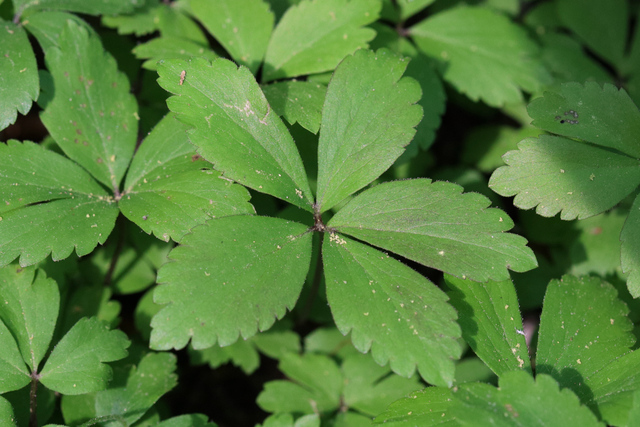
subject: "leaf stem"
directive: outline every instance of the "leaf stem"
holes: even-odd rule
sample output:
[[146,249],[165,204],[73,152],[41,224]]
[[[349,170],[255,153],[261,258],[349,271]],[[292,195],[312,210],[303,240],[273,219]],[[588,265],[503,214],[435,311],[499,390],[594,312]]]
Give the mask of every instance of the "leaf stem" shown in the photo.
[[30,400],[29,413],[30,411],[29,423],[29,427],[38,427],[37,414],[37,391],[38,381],[40,376],[36,371],[31,374]]

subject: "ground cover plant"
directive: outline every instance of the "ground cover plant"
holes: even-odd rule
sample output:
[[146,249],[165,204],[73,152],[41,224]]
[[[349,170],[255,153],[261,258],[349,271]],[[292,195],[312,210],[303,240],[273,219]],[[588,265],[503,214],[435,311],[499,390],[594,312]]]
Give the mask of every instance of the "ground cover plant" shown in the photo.
[[6,426],[261,426],[600,425],[632,426],[640,423],[640,361],[637,350],[640,284],[640,113],[638,1],[391,0],[0,0],[0,404],[0,420]]

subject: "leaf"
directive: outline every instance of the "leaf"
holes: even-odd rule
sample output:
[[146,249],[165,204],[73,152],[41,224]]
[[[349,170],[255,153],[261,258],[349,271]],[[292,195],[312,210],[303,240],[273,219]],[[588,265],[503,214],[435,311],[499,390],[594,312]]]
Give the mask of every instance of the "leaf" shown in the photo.
[[519,150],[507,152],[502,158],[507,165],[497,169],[490,178],[489,187],[499,194],[507,197],[515,195],[514,204],[521,209],[530,209],[536,206],[536,213],[549,218],[560,212],[562,220],[583,219],[598,214],[612,207],[634,190],[640,183],[640,171],[637,160],[625,155],[594,145],[580,142],[557,136],[541,135],[538,139],[528,138],[518,144]]
[[[39,11],[28,16],[30,17],[21,24],[36,38],[43,51],[45,51],[52,47],[60,48],[60,38],[68,21],[74,21],[77,25],[86,29],[89,34],[95,34],[95,30],[85,21],[78,16],[71,13],[55,11]],[[43,76],[44,70],[40,70],[41,74],[41,80],[44,82]],[[42,90],[47,90],[46,84],[43,84]]]
[[15,418],[13,409],[10,403],[4,398],[0,395],[0,422],[4,426],[8,427],[12,426],[16,426]]
[[264,57],[274,24],[274,15],[269,8],[269,4],[261,0],[238,0],[231,2],[223,0],[192,0],[190,4],[195,18],[199,20],[204,26],[229,53],[235,61],[248,67],[252,73],[256,73]]
[[190,362],[194,365],[208,364],[210,368],[214,369],[230,361],[247,375],[252,374],[260,365],[260,357],[258,352],[255,347],[248,341],[250,340],[239,340],[229,346],[223,347],[215,346],[200,350],[193,350],[189,347]]
[[13,4],[16,11],[19,16],[26,9],[32,11],[44,9],[53,10],[62,10],[93,15],[99,15],[106,14],[113,15],[130,12],[136,7],[143,4],[144,0],[93,0],[89,1],[83,0],[13,0]]
[[294,382],[279,380],[266,382],[264,389],[257,398],[258,405],[264,410],[270,412],[282,413],[291,412],[307,414],[328,412],[337,409],[340,404],[340,396],[343,385],[343,377],[338,367],[332,359],[323,355],[306,354],[301,356],[289,352],[282,358],[278,368]]
[[555,4],[558,16],[564,25],[568,27],[575,33],[595,52],[619,67],[624,58],[626,42],[628,35],[629,9],[628,4],[625,0],[614,0],[603,2],[596,0],[560,0]]
[[363,27],[373,22],[378,18],[381,7],[380,0],[303,0],[299,4],[289,7],[273,32],[266,53],[262,80],[266,82],[283,78],[323,72],[333,70],[343,58],[359,48],[367,48],[367,42],[375,37],[375,31]]
[[157,427],[216,427],[216,424],[212,422],[208,422],[208,417],[204,415],[200,414],[188,414],[186,415],[176,416],[157,424]]
[[120,14],[117,16],[102,16],[101,22],[105,27],[117,29],[118,34],[134,34],[137,36],[141,36],[149,34],[153,32],[157,29],[157,24],[156,19],[157,11],[160,6],[158,0],[143,0],[143,5],[137,9],[131,15]]
[[262,89],[266,98],[273,109],[279,116],[283,116],[289,124],[293,125],[297,122],[303,127],[316,135],[319,130],[322,117],[322,107],[325,99],[326,89],[323,85],[311,82],[295,81],[284,81],[264,86]]
[[38,372],[39,365],[47,351],[52,338],[58,315],[60,296],[56,281],[47,278],[43,270],[32,268],[25,269],[12,265],[0,270],[0,299],[5,303],[0,305],[0,318],[16,341],[22,355],[22,359],[26,362],[32,372]]
[[[51,47],[45,51],[45,60],[53,78],[54,92],[40,97],[39,102],[45,111],[41,113],[41,119],[57,143],[68,156],[82,166],[98,180],[112,190],[116,191],[130,161],[135,147],[137,135],[137,107],[135,99],[129,92],[128,79],[118,71],[115,60],[103,50],[98,37],[89,34],[85,29],[70,20],[59,38],[60,48]],[[78,60],[68,61],[69,56]]]
[[129,344],[125,334],[119,330],[109,331],[105,324],[95,318],[82,318],[74,326],[58,343],[47,360],[40,376],[40,382],[47,387],[62,394],[74,395],[88,393],[105,389],[111,377],[112,370],[105,362],[115,361],[126,357]]
[[[19,349],[12,335],[3,322],[0,322],[0,393],[5,393],[10,391],[19,390],[31,382],[30,373],[26,366]],[[2,419],[0,414],[0,420]]]
[[499,282],[477,283],[445,275],[445,281],[451,290],[447,293],[459,316],[458,322],[462,330],[462,336],[473,350],[475,354],[499,376],[507,372],[515,370],[525,370],[531,374],[531,364],[529,358],[528,349],[524,334],[515,288],[511,280],[507,280]]
[[522,273],[537,266],[532,250],[525,246],[526,241],[523,237],[504,232],[514,226],[512,220],[501,210],[488,207],[491,201],[477,193],[462,194],[461,186],[445,182],[432,182],[428,179],[413,180],[388,182],[366,190],[354,198],[329,221],[328,226],[379,247],[396,253],[425,265],[459,277],[481,282],[489,280],[505,280],[509,278],[508,269]]
[[596,391],[591,385],[591,378],[629,351],[635,340],[632,330],[632,323],[627,317],[629,310],[625,304],[617,298],[617,292],[613,286],[595,277],[586,277],[580,278],[566,275],[560,280],[552,280],[547,288],[541,317],[536,358],[536,372],[552,375],[562,387],[568,387],[579,396],[584,403],[588,402]]
[[532,124],[546,131],[571,138],[578,138],[603,147],[612,148],[634,158],[640,158],[640,148],[637,143],[637,136],[640,131],[640,112],[624,90],[607,83],[602,86],[595,82],[586,82],[584,86],[578,83],[564,83],[557,92],[545,92],[544,96],[533,100],[528,107],[529,116],[534,119]]
[[406,61],[387,50],[383,49],[376,52],[361,50],[344,60],[335,71],[326,94],[318,152],[319,164],[317,202],[320,212],[327,211],[346,197],[365,186],[378,177],[394,163],[415,134],[415,127],[422,117],[422,108],[414,104],[420,99],[421,91],[417,82],[410,78],[400,79],[407,66]]
[[123,214],[147,233],[154,233],[157,237],[167,241],[171,238],[178,241],[192,228],[210,218],[231,215],[254,213],[254,209],[248,202],[250,196],[246,189],[222,178],[220,173],[208,169],[209,164],[199,161],[193,146],[189,142],[186,132],[188,126],[178,122],[173,114],[169,114],[155,127],[140,147],[133,160],[125,182],[125,190],[118,204]]
[[455,321],[456,315],[452,307],[446,303],[446,295],[421,275],[385,254],[365,245],[337,234],[330,234],[323,244],[322,248],[328,300],[336,325],[344,336],[351,330],[353,344],[360,352],[367,352],[371,349],[373,358],[380,366],[389,363],[392,370],[402,376],[410,377],[417,366],[421,376],[430,383],[448,385],[452,383],[454,372],[453,360],[459,358],[461,349],[456,340],[460,335],[460,330]]
[[51,253],[54,261],[68,257],[75,247],[77,254],[81,256],[91,252],[98,243],[104,243],[113,228],[119,210],[106,192],[78,165],[59,155],[30,142],[20,143],[11,140],[8,145],[0,144],[0,198],[5,201],[0,207],[0,265],[6,265],[19,256],[21,266],[31,265],[41,261]]
[[198,152],[225,176],[253,189],[279,198],[311,212],[312,197],[303,164],[294,142],[281,120],[272,110],[250,71],[243,67],[238,69],[234,63],[224,59],[217,59],[212,63],[200,58],[194,58],[188,62],[180,60],[165,61],[159,68],[159,84],[166,90],[178,96],[171,97],[167,102],[170,110],[174,112],[180,120],[195,128],[189,132],[190,141],[198,147]]
[[136,58],[145,60],[141,67],[150,70],[157,70],[157,65],[160,60],[177,59],[182,59],[187,60],[193,57],[202,57],[211,61],[219,57],[215,52],[193,41],[176,37],[164,36],[152,39],[148,42],[137,45],[133,50]]
[[234,343],[240,334],[246,339],[271,327],[277,318],[282,318],[287,310],[293,308],[305,280],[310,261],[311,249],[311,234],[304,225],[275,218],[252,216],[232,216],[212,220],[196,228],[182,240],[181,245],[171,252],[169,257],[173,262],[166,263],[158,272],[158,282],[162,284],[155,291],[154,299],[157,304],[170,304],[154,316],[152,323],[151,347],[156,349],[183,348],[191,338],[193,349],[204,349],[218,342],[222,347]]
[[621,261],[622,271],[626,274],[630,274],[627,278],[627,284],[629,291],[634,298],[640,297],[640,196],[637,196],[634,202],[621,233],[620,240],[622,244],[621,251]]
[[512,371],[504,374],[499,381],[499,389],[487,384],[477,383],[471,383],[462,385],[453,393],[455,400],[452,410],[454,416],[459,420],[462,425],[527,426],[570,425],[589,427],[594,426],[601,426],[594,414],[585,407],[581,406],[576,396],[568,389],[560,390],[557,383],[550,377],[546,375],[538,375],[535,380],[528,373],[521,371]]
[[[70,425],[75,425],[95,418],[113,415],[121,416],[127,424],[131,425],[138,420],[155,404],[157,400],[177,385],[177,376],[174,372],[176,368],[176,356],[169,353],[148,353],[140,361],[137,367],[131,369],[126,379],[126,385],[111,388],[88,395],[76,396],[64,396],[61,407],[65,422]],[[101,425],[113,427],[122,425],[120,421],[102,422]]]
[[457,7],[437,14],[424,20],[410,28],[409,32],[415,42],[424,53],[443,62],[443,78],[474,101],[482,100],[490,106],[497,107],[522,101],[522,91],[533,92],[540,91],[545,84],[550,83],[550,78],[538,57],[539,53],[538,48],[534,42],[530,40],[525,31],[505,17],[486,8],[478,7]]
[[355,354],[343,360],[341,368],[345,379],[344,383],[343,400],[348,407],[370,416],[374,416],[378,414],[391,403],[408,394],[424,387],[417,376],[410,379],[401,377],[397,375],[388,375],[392,372],[389,367],[380,367],[369,355]]
[[416,392],[405,398],[392,403],[387,409],[375,418],[373,424],[383,424],[390,427],[413,425],[426,427],[430,426],[453,427],[460,425],[451,414],[450,409],[452,405],[452,393],[450,389],[442,387],[429,387],[421,391]]
[[400,16],[403,21],[425,8],[434,2],[436,0],[398,0],[397,3],[400,9]]
[[158,9],[156,20],[162,38],[166,37],[186,39],[194,42],[202,46],[209,46],[209,41],[206,34],[196,22],[190,16],[192,12],[188,2],[182,2],[180,3],[171,5],[165,4]]
[[3,56],[0,66],[0,130],[4,129],[17,120],[17,111],[24,115],[31,109],[32,101],[36,100],[40,91],[37,64],[25,31],[21,26],[0,19],[0,52]]

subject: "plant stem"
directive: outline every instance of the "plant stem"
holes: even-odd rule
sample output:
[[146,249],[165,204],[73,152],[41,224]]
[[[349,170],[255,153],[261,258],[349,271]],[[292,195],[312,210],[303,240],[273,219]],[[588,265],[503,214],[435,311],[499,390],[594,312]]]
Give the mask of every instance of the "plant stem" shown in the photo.
[[[300,325],[305,323],[308,318],[313,305],[314,301],[319,289],[320,283],[322,278],[323,268],[321,251],[319,251],[317,259],[316,266],[312,283],[309,293],[309,295],[302,310],[298,323]],[[319,248],[323,247],[322,246],[324,235],[326,233],[319,233]]]
[[29,427],[38,427],[37,416],[37,390],[39,375],[35,372],[31,374],[30,400],[29,413],[30,411],[29,423]]

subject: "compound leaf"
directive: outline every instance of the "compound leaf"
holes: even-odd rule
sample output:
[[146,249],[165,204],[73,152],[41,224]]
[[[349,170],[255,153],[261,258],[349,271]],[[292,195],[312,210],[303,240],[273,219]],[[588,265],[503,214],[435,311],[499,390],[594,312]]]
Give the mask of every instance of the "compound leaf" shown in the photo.
[[634,298],[640,297],[640,196],[637,196],[634,202],[621,233],[620,240],[622,242],[621,253],[621,263],[623,272],[629,274],[627,278],[627,287]]
[[552,375],[561,386],[571,388],[586,404],[596,391],[591,385],[591,377],[598,373],[624,355],[636,341],[632,331],[633,325],[627,317],[629,310],[625,303],[617,298],[617,292],[613,286],[595,277],[578,278],[566,275],[560,280],[552,280],[547,287],[541,318],[536,357],[536,372]]
[[173,261],[163,265],[158,274],[158,282],[162,284],[155,290],[154,299],[157,304],[170,304],[153,317],[152,324],[151,347],[156,349],[183,348],[192,337],[193,349],[204,349],[218,343],[222,346],[233,344],[241,333],[245,339],[254,335],[258,330],[265,330],[272,326],[276,319],[283,317],[287,309],[293,308],[305,279],[309,266],[311,254],[311,233],[306,233],[308,227],[276,218],[252,216],[231,216],[210,220],[183,238],[181,245],[171,252],[169,258]]
[[588,427],[595,426],[603,426],[589,409],[581,405],[576,395],[566,388],[560,390],[558,384],[548,375],[538,375],[535,380],[527,373],[523,371],[510,371],[499,378],[499,388],[484,383],[470,383],[461,385],[453,394],[455,398],[452,408],[452,413],[462,425],[477,426],[481,425],[504,426],[525,426],[572,425]]
[[549,218],[560,212],[562,220],[581,219],[598,214],[612,207],[636,188],[640,183],[640,170],[638,160],[611,150],[561,137],[542,134],[539,138],[527,138],[520,142],[517,150],[507,152],[502,158],[507,165],[498,168],[491,177],[489,187],[503,196],[516,196],[513,203],[521,209],[530,209],[535,207],[538,214]]
[[571,138],[578,138],[605,147],[612,148],[636,159],[640,158],[640,148],[637,143],[637,136],[640,132],[640,112],[624,89],[619,89],[614,85],[606,83],[602,86],[595,82],[587,82],[583,85],[574,82],[562,84],[556,92],[545,92],[544,96],[533,100],[528,107],[528,114],[534,119],[532,124],[546,131]]
[[258,397],[257,402],[260,407],[266,411],[283,413],[292,412],[307,414],[327,412],[338,408],[340,404],[340,397],[343,386],[343,376],[335,362],[330,358],[324,355],[306,354],[301,356],[290,352],[282,357],[278,368],[294,382],[281,380],[267,382],[263,391]]
[[143,5],[145,0],[93,0],[89,1],[83,0],[13,0],[13,4],[15,9],[18,14],[22,14],[24,10],[29,9],[32,11],[44,9],[45,10],[60,10],[95,15],[100,15],[104,14],[113,15],[131,12],[136,7]]
[[297,122],[303,127],[316,135],[319,129],[322,117],[322,109],[327,88],[322,85],[313,82],[293,81],[284,81],[265,86],[262,89],[266,98],[271,106],[278,115],[284,117],[288,123],[293,124]]
[[251,214],[255,211],[248,201],[250,196],[245,188],[221,178],[220,172],[209,170],[209,164],[199,159],[194,148],[189,142],[186,131],[188,126],[176,120],[174,114],[169,114],[153,129],[138,150],[133,160],[125,182],[125,192],[118,204],[124,215],[148,233],[153,232],[157,237],[167,241],[171,238],[178,241],[192,228],[210,218],[238,214]]
[[24,28],[15,24],[0,19],[0,52],[3,58],[0,62],[0,131],[16,121],[17,113],[25,114],[31,109],[32,101],[36,100],[40,90],[38,72],[35,55],[33,53]]
[[113,371],[105,362],[116,361],[127,356],[127,348],[130,344],[125,334],[118,330],[110,331],[106,325],[94,317],[80,319],[63,337],[54,348],[41,373],[40,382],[50,389],[59,393],[72,395],[88,393],[105,389]]
[[390,427],[405,427],[409,425],[428,427],[430,426],[449,427],[456,427],[460,425],[451,414],[450,409],[453,403],[452,392],[449,388],[441,387],[429,387],[421,391],[416,392],[405,398],[392,403],[387,409],[375,418],[374,424],[383,424]]
[[279,22],[273,33],[266,52],[263,74],[263,81],[267,82],[276,79],[323,72],[334,69],[343,58],[359,48],[367,48],[367,42],[375,38],[375,31],[364,26],[373,22],[378,18],[381,7],[380,0],[304,0],[289,8]]
[[328,87],[324,105],[318,152],[318,185],[317,204],[321,212],[328,210],[351,194],[367,185],[387,170],[402,153],[415,134],[415,127],[422,117],[422,108],[416,104],[421,95],[420,85],[412,78],[401,78],[409,62],[382,48],[376,52],[360,50],[345,59],[337,68]]
[[37,372],[40,363],[47,351],[52,338],[58,315],[60,296],[56,282],[52,279],[46,277],[45,271],[32,268],[23,268],[13,265],[0,270],[0,298],[4,303],[0,305],[0,318],[11,334],[16,340],[23,359],[33,372]]
[[193,14],[229,53],[236,62],[246,66],[255,74],[259,67],[265,54],[274,24],[274,15],[271,11],[268,3],[262,0],[236,0],[231,2],[224,0],[192,0],[190,4]]
[[31,142],[20,143],[10,140],[8,145],[0,144],[0,197],[5,202],[0,208],[0,265],[6,265],[20,255],[21,266],[32,265],[42,260],[51,253],[54,260],[66,258],[75,249],[79,256],[89,253],[100,243],[104,243],[113,228],[118,212],[117,206],[104,190],[89,174],[76,164],[59,155]]
[[495,373],[499,376],[509,371],[522,369],[531,372],[531,364],[529,358],[528,349],[524,334],[515,288],[510,279],[500,282],[477,283],[445,275],[445,281],[451,290],[447,293],[451,299],[451,304],[457,309],[459,317],[458,322],[461,326],[463,337],[479,358]]
[[303,164],[294,142],[281,119],[273,112],[252,74],[244,67],[239,68],[229,60],[219,59],[210,62],[201,58],[194,58],[190,61],[176,60],[164,61],[159,67],[159,85],[175,95],[167,101],[170,110],[176,113],[179,119],[193,127],[189,134],[190,141],[198,147],[198,152],[225,176],[253,189],[280,198],[311,212],[312,199],[311,192]]
[[563,24],[568,27],[584,41],[588,47],[602,57],[610,61],[616,66],[620,66],[623,61],[628,33],[629,11],[628,2],[624,0],[610,0],[603,2],[599,0],[558,0],[556,4],[557,14]]
[[129,91],[129,84],[126,76],[118,71],[116,63],[112,56],[104,51],[99,38],[74,22],[68,21],[59,39],[59,48],[51,47],[45,51],[45,59],[53,80],[53,87],[46,87],[39,100],[45,111],[41,113],[41,119],[57,143],[68,156],[82,166],[99,181],[115,192],[128,166],[135,147],[137,136],[137,105],[134,97]]
[[550,78],[538,57],[538,47],[527,35],[525,31],[504,16],[483,7],[457,7],[437,14],[422,21],[409,29],[410,34],[420,49],[443,63],[443,77],[459,91],[465,94],[474,101],[481,100],[491,106],[497,107],[522,101],[522,91],[536,92],[542,89],[543,85],[550,83]]
[[[174,372],[176,368],[176,356],[170,353],[149,353],[142,358],[137,367],[131,369],[126,380],[126,385],[119,387],[111,388],[88,395],[76,396],[64,396],[62,402],[62,410],[66,424],[75,425],[90,419],[112,415],[118,415],[130,425],[142,417],[156,402],[159,398],[177,385],[177,376]],[[120,426],[121,422],[113,421],[109,423],[102,423],[105,427]]]
[[193,57],[203,57],[211,61],[215,59],[219,56],[213,51],[193,41],[178,37],[165,36],[155,38],[145,43],[137,45],[133,50],[136,58],[145,60],[141,67],[151,70],[157,70],[157,65],[160,60],[177,59],[182,59],[187,60]]
[[490,200],[477,193],[462,194],[462,187],[448,182],[432,182],[429,178],[384,183],[364,191],[354,198],[329,221],[328,226],[384,249],[391,251],[430,267],[435,268],[456,276],[482,282],[489,280],[505,280],[509,278],[508,269],[519,272],[527,271],[537,266],[533,252],[526,245],[524,237],[505,232],[513,227],[513,222],[502,210],[489,208]]
[[336,325],[344,336],[351,330],[352,343],[360,352],[368,352],[371,348],[373,359],[381,366],[389,362],[392,371],[407,377],[413,374],[417,365],[420,375],[430,383],[448,385],[452,383],[455,370],[453,360],[459,358],[461,349],[456,340],[460,335],[460,330],[455,320],[457,316],[444,293],[425,278],[400,262],[373,248],[337,234],[330,234],[323,244],[322,252],[326,279],[327,297]]

